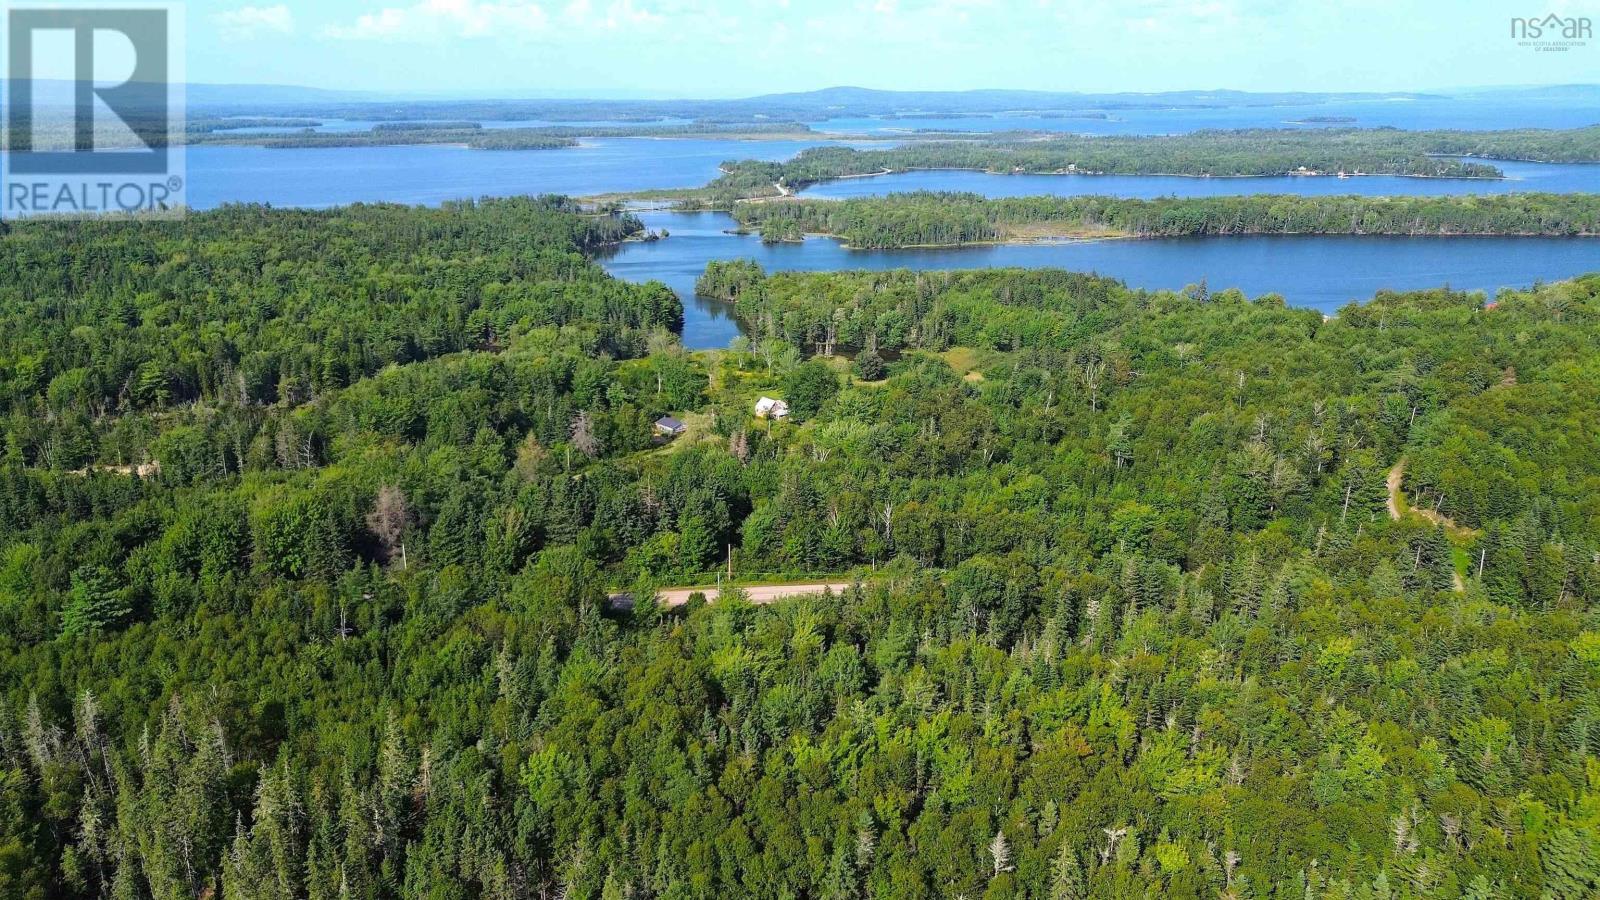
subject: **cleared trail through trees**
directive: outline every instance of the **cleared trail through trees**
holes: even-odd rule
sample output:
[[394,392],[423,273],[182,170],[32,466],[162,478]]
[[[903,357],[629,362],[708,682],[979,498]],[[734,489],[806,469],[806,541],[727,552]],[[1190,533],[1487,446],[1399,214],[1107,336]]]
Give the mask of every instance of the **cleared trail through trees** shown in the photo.
[[1405,459],[1402,457],[1389,472],[1387,479],[1388,492],[1387,505],[1391,518],[1398,521],[1405,513],[1410,512],[1453,533],[1470,535],[1474,530],[1457,524],[1449,517],[1435,510],[1413,506],[1406,501],[1402,493]]
[[[1405,460],[1402,456],[1389,471],[1387,477],[1387,493],[1386,504],[1392,520],[1399,521],[1406,512],[1411,512],[1450,531],[1462,529],[1448,517],[1436,511],[1411,507],[1402,496]],[[1452,581],[1454,590],[1459,593],[1464,592],[1466,587],[1461,573],[1452,571]]]
[[1404,468],[1404,459],[1402,458],[1389,470],[1387,478],[1387,508],[1392,520],[1398,521],[1402,514],[1402,501],[1400,495],[1402,488]]

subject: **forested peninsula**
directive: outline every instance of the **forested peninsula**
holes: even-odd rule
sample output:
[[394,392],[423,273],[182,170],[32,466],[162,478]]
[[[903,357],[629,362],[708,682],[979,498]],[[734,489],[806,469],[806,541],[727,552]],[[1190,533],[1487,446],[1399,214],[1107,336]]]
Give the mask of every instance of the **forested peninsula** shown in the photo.
[[1155,136],[1055,135],[1027,139],[911,142],[895,148],[861,150],[845,147],[813,147],[786,162],[730,161],[723,165],[723,174],[696,195],[702,201],[725,204],[739,198],[775,196],[832,179],[923,169],[970,169],[1002,174],[1069,174],[1184,175],[1202,177],[1249,177],[1291,175],[1391,175],[1458,178],[1500,178],[1503,173],[1491,163],[1495,159],[1552,162],[1600,162],[1600,126],[1572,130],[1442,131],[1405,131],[1393,129],[1248,129]]
[[705,123],[586,126],[555,125],[531,127],[486,128],[477,122],[376,122],[370,129],[355,131],[318,131],[307,128],[279,133],[243,132],[209,123],[207,127],[191,130],[186,137],[187,143],[261,146],[275,148],[384,146],[434,144],[459,144],[475,149],[502,150],[553,149],[577,146],[580,138],[673,137],[718,137],[728,139],[763,139],[802,138],[814,134],[807,125],[789,122],[745,123]]
[[[187,123],[184,134],[173,136],[172,142],[193,145],[254,146],[272,148],[346,148],[448,144],[488,150],[523,150],[577,148],[582,138],[682,138],[709,137],[730,140],[808,140],[819,136],[805,124],[792,122],[728,123],[712,122],[486,127],[479,121],[381,120],[360,130],[317,130],[326,123],[312,119],[281,117],[227,117],[203,116]],[[60,118],[46,118],[32,124],[34,140],[40,144],[69,139],[73,123]],[[136,146],[132,135],[107,127],[96,137],[100,147]],[[9,146],[9,131],[0,141]]]
[[915,192],[841,201],[788,199],[733,204],[731,212],[742,228],[758,232],[767,241],[799,240],[808,234],[832,235],[857,248],[873,249],[1076,238],[1211,236],[1270,234],[1600,236],[1600,194],[1510,194],[1483,196],[1339,196],[1255,195],[1189,198],[1041,197],[990,199],[967,193]]
[[415,123],[403,128],[381,123],[367,131],[316,131],[308,129],[270,133],[221,130],[188,135],[186,141],[192,145],[254,146],[277,149],[296,148],[347,148],[428,145],[459,145],[473,149],[496,150],[527,150],[571,148],[579,145],[577,138],[552,133],[539,129],[486,129],[474,123],[451,127],[435,127],[428,123]]

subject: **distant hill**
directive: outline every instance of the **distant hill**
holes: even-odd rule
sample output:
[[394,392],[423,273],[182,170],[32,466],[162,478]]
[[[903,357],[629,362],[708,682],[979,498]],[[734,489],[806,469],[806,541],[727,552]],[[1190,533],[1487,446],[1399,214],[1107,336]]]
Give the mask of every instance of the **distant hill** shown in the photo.
[[196,86],[191,89],[191,108],[212,113],[239,114],[266,110],[315,116],[379,119],[397,117],[491,121],[533,119],[557,121],[598,120],[703,119],[728,122],[783,121],[818,121],[835,118],[914,114],[987,115],[1011,111],[1059,112],[1066,113],[1137,109],[1309,105],[1355,99],[1419,99],[1445,96],[1420,93],[1320,93],[1288,92],[1260,93],[1226,90],[1203,90],[1149,93],[1086,93],[996,89],[964,91],[891,91],[842,85],[813,91],[769,94],[737,99],[680,100],[544,98],[446,98],[438,96],[385,97],[381,95],[258,86]]
[[1284,92],[1262,93],[1227,90],[1199,90],[1147,93],[1090,93],[995,89],[945,92],[921,91],[889,91],[847,86],[805,92],[770,94],[735,102],[818,109],[845,108],[855,112],[886,113],[912,110],[934,112],[998,112],[1010,110],[1064,109],[1108,109],[1301,105],[1357,99],[1416,99],[1443,96],[1436,94],[1394,92],[1386,93],[1328,93]]
[[392,99],[392,95],[373,92],[338,90],[298,86],[251,84],[191,84],[186,88],[188,101],[192,105],[239,104],[261,103],[267,104],[369,101]]
[[1454,93],[1472,97],[1502,97],[1526,100],[1540,100],[1566,102],[1600,102],[1600,85],[1592,84],[1565,84],[1563,85],[1538,85],[1486,88],[1467,88]]
[[[567,91],[564,96],[532,96],[518,92],[504,97],[337,90],[296,86],[240,84],[191,84],[188,89],[191,103],[209,104],[348,102],[354,101],[387,102],[473,103],[486,102],[571,104],[607,104],[672,107],[778,107],[788,109],[848,109],[852,111],[998,111],[1045,108],[1076,109],[1088,108],[1215,107],[1308,104],[1356,99],[1437,98],[1443,94],[1416,92],[1254,92],[1231,90],[1093,93],[1003,89],[955,91],[895,91],[852,86],[837,86],[802,92],[773,93],[733,99],[671,99],[583,97]],[[1557,88],[1514,88],[1505,90],[1551,91]],[[1600,90],[1600,86],[1563,86],[1569,88]]]
[[[988,115],[1012,111],[1072,113],[1142,109],[1184,109],[1301,106],[1356,100],[1482,98],[1525,99],[1531,102],[1600,101],[1600,84],[1459,89],[1446,92],[1254,92],[1218,89],[1144,93],[1128,92],[1100,93],[994,89],[962,91],[895,91],[843,85],[805,92],[775,93],[735,99],[588,99],[569,97],[469,97],[424,93],[401,94],[262,84],[189,84],[187,93],[190,112],[211,115],[287,114],[374,119],[417,118],[485,121],[535,119],[555,121],[606,120],[703,119],[733,123],[763,121],[817,121],[833,118],[920,114],[945,115]],[[67,103],[72,95],[70,82],[36,82],[41,103]]]
[[[386,95],[372,92],[346,91],[297,86],[245,84],[188,84],[185,88],[188,104],[192,107],[224,105],[266,105],[371,102],[390,98]],[[38,79],[33,82],[35,103],[48,106],[71,106],[75,90],[73,81],[53,79]],[[5,90],[4,97],[9,97],[10,85],[8,80],[0,79],[0,88]]]

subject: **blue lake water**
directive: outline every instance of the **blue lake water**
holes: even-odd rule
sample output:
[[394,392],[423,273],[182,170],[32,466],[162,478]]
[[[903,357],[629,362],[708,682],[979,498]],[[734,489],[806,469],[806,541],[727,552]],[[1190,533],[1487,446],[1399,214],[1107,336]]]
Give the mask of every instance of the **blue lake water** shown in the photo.
[[807,197],[843,199],[919,190],[972,192],[990,197],[1105,195],[1144,198],[1169,196],[1196,197],[1270,193],[1309,195],[1424,195],[1492,194],[1539,191],[1561,193],[1600,192],[1600,164],[1551,164],[1490,161],[1507,176],[1502,179],[1451,179],[1390,176],[1361,176],[1345,178],[1322,176],[1290,176],[1227,178],[1103,175],[1001,174],[958,170],[920,170],[873,177],[843,179],[818,184],[801,192]]
[[[186,149],[191,206],[202,210],[227,202],[259,202],[282,206],[326,207],[357,202],[392,202],[433,205],[447,200],[519,194],[563,193],[579,196],[619,191],[701,186],[716,177],[718,164],[730,159],[785,160],[818,141],[746,141],[690,138],[672,139],[624,138],[587,140],[575,148],[514,151],[491,151],[435,145],[352,148],[269,148],[242,146],[197,146]],[[1507,180],[1405,178],[1382,176],[1351,177],[1193,178],[1152,176],[1004,175],[959,171],[923,171],[829,182],[808,189],[806,196],[845,198],[919,189],[969,191],[992,196],[1093,193],[1135,197],[1198,196],[1250,193],[1344,194],[1421,194],[1498,193],[1511,191],[1600,192],[1600,166],[1499,162]],[[885,143],[819,142],[858,147],[893,146]]]
[[[1105,119],[1005,115],[964,119],[844,119],[813,123],[820,130],[879,135],[880,141],[745,141],[710,138],[639,138],[586,140],[577,148],[518,151],[485,151],[449,146],[407,146],[364,148],[281,148],[204,146],[188,147],[189,202],[198,209],[233,201],[319,207],[366,201],[436,204],[445,200],[525,193],[593,194],[620,191],[699,186],[716,177],[718,164],[729,159],[784,160],[807,147],[830,143],[867,147],[893,146],[896,138],[921,128],[985,131],[1025,128],[1112,134],[1177,133],[1207,128],[1280,127],[1315,116],[1350,116],[1362,127],[1494,129],[1517,127],[1570,128],[1600,123],[1600,90],[1574,89],[1508,100],[1493,96],[1337,102],[1310,105],[1111,110]],[[1511,177],[1502,181],[1416,179],[1395,177],[1216,179],[1104,176],[990,176],[982,173],[922,172],[828,183],[807,193],[821,197],[845,197],[915,189],[968,190],[992,196],[1095,193],[1143,197],[1169,195],[1192,196],[1264,192],[1444,194],[1522,190],[1600,191],[1600,167],[1499,163]],[[325,131],[357,131],[372,128],[372,120],[323,119]],[[526,120],[482,123],[489,128],[560,123]]]
[[[900,136],[936,131],[987,132],[1016,130],[1111,134],[1173,134],[1205,129],[1266,128],[1385,127],[1416,129],[1574,128],[1600,124],[1600,93],[1592,89],[1555,90],[1545,95],[1479,93],[1454,96],[1334,101],[1314,104],[1160,108],[1086,109],[1054,116],[1022,112],[964,117],[921,116],[836,118],[809,122],[819,132]],[[588,121],[568,122],[544,119],[480,120],[485,128],[536,127],[555,125],[602,126],[638,124],[668,125],[689,122],[678,117],[642,122]],[[334,132],[369,130],[375,120],[311,116],[324,123],[316,130]],[[1309,121],[1321,117],[1350,118],[1352,122],[1328,123]],[[420,117],[408,121],[429,121]]]
[[694,296],[694,282],[710,260],[753,259],[768,270],[827,271],[847,269],[966,269],[992,267],[1056,267],[1116,277],[1137,288],[1177,290],[1205,279],[1213,291],[1235,286],[1251,297],[1278,292],[1292,304],[1331,312],[1353,300],[1367,300],[1381,289],[1418,289],[1441,286],[1490,292],[1600,270],[1600,238],[1471,238],[1303,236],[1131,240],[880,251],[847,250],[837,241],[817,237],[797,244],[764,244],[755,236],[726,234],[735,221],[721,213],[648,213],[642,216],[651,229],[668,229],[671,236],[663,241],[625,244],[603,255],[600,262],[615,276],[631,281],[661,280],[686,299],[685,346],[695,349],[725,347],[740,331],[729,304]]
[[[841,133],[902,134],[929,130],[978,131],[1031,130],[1103,134],[1165,134],[1214,129],[1308,127],[1393,127],[1407,129],[1435,129],[1576,128],[1600,124],[1600,95],[1591,89],[1538,97],[1524,95],[1510,98],[1487,94],[1452,97],[1339,101],[1305,105],[1103,110],[1107,118],[1051,118],[1022,114],[1005,114],[964,118],[840,118],[812,124],[815,129]],[[1305,122],[1312,117],[1349,117],[1356,121],[1334,125]]]
[[391,202],[433,205],[449,200],[524,194],[559,193],[580,196],[619,191],[700,186],[716,177],[718,164],[730,159],[783,160],[820,143],[862,146],[845,142],[750,141],[686,138],[587,139],[577,148],[529,150],[475,150],[463,147],[434,145],[348,148],[269,148],[245,146],[194,146],[186,149],[190,206],[202,210],[228,202],[259,202],[281,206],[326,207],[359,202]]
[[[1114,276],[1136,287],[1177,289],[1205,278],[1213,290],[1236,286],[1252,296],[1277,291],[1292,303],[1329,311],[1385,288],[1412,289],[1443,285],[1489,291],[1600,270],[1600,240],[1529,238],[1260,237],[1120,241],[896,251],[850,251],[827,239],[768,246],[755,237],[724,234],[735,223],[723,214],[647,213],[647,226],[672,232],[664,242],[626,244],[601,260],[616,276],[635,281],[662,280],[686,298],[685,345],[695,348],[724,347],[739,330],[728,305],[693,296],[693,283],[711,259],[753,258],[769,270],[942,269],[996,266],[1059,267]],[[585,141],[582,147],[556,150],[486,151],[444,146],[270,149],[255,147],[198,146],[187,149],[190,203],[200,209],[232,201],[317,208],[363,201],[434,204],[453,199],[539,193],[582,195],[662,187],[694,187],[714,178],[719,162],[740,158],[783,160],[818,142],[628,138]],[[1003,176],[969,172],[921,172],[829,183],[807,195],[844,197],[914,189],[961,190],[996,196],[1085,193],[1200,196],[1257,192],[1411,194],[1498,192],[1510,190],[1600,191],[1600,167],[1501,163],[1511,179],[1496,182],[1382,177],[1218,179],[1099,176]],[[1518,124],[1508,111],[1434,124],[1413,110],[1412,127],[1453,124],[1463,127],[1501,127]],[[1588,112],[1536,110],[1532,119],[1552,125],[1586,124]],[[1179,119],[1197,128],[1215,115],[1264,116],[1265,110],[1189,111]],[[1271,108],[1272,124],[1286,116],[1283,108]],[[1312,114],[1335,114],[1323,105]]]

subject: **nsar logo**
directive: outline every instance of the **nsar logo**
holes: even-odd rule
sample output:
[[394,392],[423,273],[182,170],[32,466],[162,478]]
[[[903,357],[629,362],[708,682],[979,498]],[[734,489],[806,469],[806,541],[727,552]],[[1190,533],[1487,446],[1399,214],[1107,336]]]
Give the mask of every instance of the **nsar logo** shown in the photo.
[[1511,18],[1511,37],[1522,46],[1541,51],[1565,51],[1585,46],[1593,36],[1593,23],[1589,17],[1564,17],[1553,13],[1543,17]]

